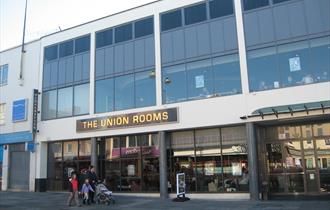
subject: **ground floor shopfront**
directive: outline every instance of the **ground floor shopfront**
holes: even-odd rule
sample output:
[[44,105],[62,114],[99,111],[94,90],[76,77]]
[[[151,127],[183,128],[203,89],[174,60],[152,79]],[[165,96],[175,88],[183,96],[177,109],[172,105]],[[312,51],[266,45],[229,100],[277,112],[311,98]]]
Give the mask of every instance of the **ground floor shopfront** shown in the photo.
[[[266,185],[272,195],[283,194],[330,194],[330,121],[309,121],[303,120],[283,122],[251,123],[232,126],[193,129],[144,134],[106,137],[66,141],[56,141],[48,144],[48,175],[47,182],[48,190],[67,190],[67,181],[72,171],[82,173],[92,162],[93,139],[96,145],[97,169],[100,179],[105,180],[108,186],[115,192],[161,192],[162,183],[166,182],[167,192],[174,193],[176,188],[176,174],[181,172],[186,174],[186,193],[253,193],[258,197],[263,189],[263,185]],[[167,177],[164,182],[163,176]]]

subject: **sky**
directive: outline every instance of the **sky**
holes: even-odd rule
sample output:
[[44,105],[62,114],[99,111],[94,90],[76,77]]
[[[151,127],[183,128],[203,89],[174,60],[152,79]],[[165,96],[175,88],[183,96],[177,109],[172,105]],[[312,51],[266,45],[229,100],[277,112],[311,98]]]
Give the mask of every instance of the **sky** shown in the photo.
[[[58,31],[59,31],[59,26],[62,30],[80,24],[112,14],[131,8],[151,2],[156,0],[27,0],[28,2],[26,28],[26,41],[37,39],[44,35]],[[22,44],[25,0],[0,0],[0,51]]]

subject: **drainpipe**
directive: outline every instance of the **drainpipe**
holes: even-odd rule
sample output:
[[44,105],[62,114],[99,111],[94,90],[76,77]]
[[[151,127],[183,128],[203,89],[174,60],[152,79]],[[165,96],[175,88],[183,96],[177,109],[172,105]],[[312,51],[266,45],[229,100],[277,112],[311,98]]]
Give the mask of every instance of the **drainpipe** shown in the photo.
[[23,30],[23,34],[21,50],[21,54],[20,67],[19,79],[19,83],[22,87],[23,85],[24,80],[23,75],[23,69],[24,55],[25,51],[26,53],[25,48],[25,39],[26,23],[27,7],[27,0],[25,2],[25,10],[24,19]]

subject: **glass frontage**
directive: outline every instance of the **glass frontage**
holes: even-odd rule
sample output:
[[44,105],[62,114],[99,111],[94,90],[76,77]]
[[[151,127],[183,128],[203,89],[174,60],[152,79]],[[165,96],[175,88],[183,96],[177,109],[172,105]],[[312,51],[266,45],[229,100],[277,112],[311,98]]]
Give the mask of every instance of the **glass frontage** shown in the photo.
[[175,178],[177,173],[185,173],[186,177],[187,192],[248,192],[249,189],[247,151],[245,126],[237,126],[239,127],[219,128],[176,132],[172,133],[168,153],[170,157],[169,166],[170,191],[175,193],[176,186]]
[[264,140],[262,148],[265,150],[264,169],[265,178],[269,183],[270,189],[272,193],[315,193],[330,192],[330,140],[330,123],[317,123],[313,124],[309,124],[293,126],[291,125],[269,127],[265,129]]
[[83,179],[81,173],[83,170],[87,170],[90,164],[91,147],[91,143],[89,139],[85,140],[77,140],[56,142],[48,144],[48,154],[47,177],[47,189],[53,191],[60,191],[68,189],[68,180],[72,173],[72,172],[76,172],[78,175],[78,179]]

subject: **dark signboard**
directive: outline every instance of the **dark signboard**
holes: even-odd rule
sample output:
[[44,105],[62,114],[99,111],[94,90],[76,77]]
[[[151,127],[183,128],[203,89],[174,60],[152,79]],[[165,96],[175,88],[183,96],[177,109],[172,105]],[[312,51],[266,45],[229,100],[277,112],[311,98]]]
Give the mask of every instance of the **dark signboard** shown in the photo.
[[164,109],[145,112],[132,113],[123,115],[117,115],[102,117],[78,120],[76,122],[76,131],[79,132],[87,131],[106,130],[110,129],[127,127],[136,126],[146,125],[159,124],[173,122],[177,122],[178,120],[177,112],[177,108],[167,108],[169,109]]
[[35,139],[35,135],[37,131],[38,112],[38,97],[39,93],[37,89],[34,89],[33,92],[33,105],[32,122],[32,129],[33,139]]
[[185,193],[185,174],[183,173],[178,173],[176,176],[177,193],[177,196],[184,195]]

